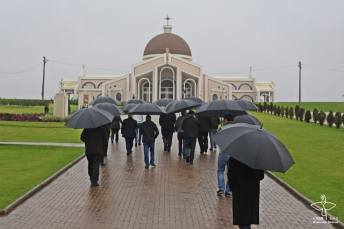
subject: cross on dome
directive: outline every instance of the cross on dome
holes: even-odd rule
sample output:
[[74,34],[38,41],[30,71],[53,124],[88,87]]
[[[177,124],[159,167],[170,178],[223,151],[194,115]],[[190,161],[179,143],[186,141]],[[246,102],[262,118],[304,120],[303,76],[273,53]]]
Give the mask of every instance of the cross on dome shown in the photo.
[[167,20],[167,24],[168,26],[168,21],[172,19],[167,15],[168,16],[164,19]]

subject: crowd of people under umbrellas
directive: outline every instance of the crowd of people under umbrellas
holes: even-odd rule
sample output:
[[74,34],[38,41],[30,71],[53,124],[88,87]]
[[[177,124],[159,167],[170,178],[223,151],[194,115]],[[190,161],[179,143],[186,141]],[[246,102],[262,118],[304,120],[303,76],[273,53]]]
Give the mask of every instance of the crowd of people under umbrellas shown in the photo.
[[[294,162],[289,154],[285,156],[283,168],[274,168],[270,158],[263,160],[267,160],[267,168],[264,163],[258,162],[259,166],[263,164],[262,168],[247,164],[229,156],[228,149],[224,147],[224,142],[228,142],[229,137],[228,133],[236,133],[241,131],[233,132],[229,125],[236,119],[233,110],[210,109],[210,101],[205,107],[201,106],[196,113],[191,108],[187,113],[185,109],[181,110],[181,115],[177,120],[174,112],[160,114],[159,121],[164,147],[164,151],[171,152],[173,134],[177,131],[178,143],[178,156],[183,157],[187,163],[193,164],[197,139],[200,149],[200,154],[206,154],[208,150],[208,136],[210,136],[210,146],[209,150],[213,150],[217,148],[217,142],[223,151],[219,153],[218,160],[217,176],[218,180],[218,188],[217,195],[233,196],[233,225],[239,225],[239,228],[250,228],[250,224],[259,224],[259,204],[260,182],[264,177],[264,169],[275,171],[285,172]],[[152,121],[148,111],[144,122],[143,115],[139,113],[134,114],[128,114],[128,118],[122,120],[118,114],[114,116],[111,123],[94,128],[85,128],[81,135],[81,139],[85,144],[85,152],[88,162],[88,171],[92,186],[99,186],[98,182],[99,176],[99,165],[105,165],[104,158],[107,154],[109,138],[111,138],[111,143],[118,142],[119,138],[119,130],[125,139],[127,155],[131,155],[135,139],[135,146],[141,145],[141,138],[144,149],[144,157],[145,169],[155,165],[155,140],[160,134],[159,130],[156,124]],[[239,147],[235,145],[230,148],[232,153],[244,151],[262,151],[256,146],[254,138],[250,135]],[[253,127],[252,133],[262,133],[262,128]],[[219,117],[223,117],[220,132],[216,134],[221,123]],[[227,180],[225,183],[224,174],[227,165]],[[253,145],[254,148],[244,149],[248,145]],[[248,118],[254,120],[253,124],[259,121],[252,117]],[[282,143],[281,150],[287,151]],[[237,116],[244,113],[237,112]],[[255,144],[248,144],[251,140]],[[263,134],[271,135],[270,132]],[[275,149],[277,144],[273,143]],[[224,101],[225,105],[229,102]]]

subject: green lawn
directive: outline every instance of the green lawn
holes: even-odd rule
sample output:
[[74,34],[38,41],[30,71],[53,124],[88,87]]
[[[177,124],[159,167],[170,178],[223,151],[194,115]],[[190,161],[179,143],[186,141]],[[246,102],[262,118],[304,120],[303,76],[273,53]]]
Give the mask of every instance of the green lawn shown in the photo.
[[[38,113],[38,114],[46,112],[44,110],[44,106],[0,106],[0,113],[20,114],[25,114],[23,113],[31,114]],[[49,113],[52,114],[53,114],[54,105],[53,104],[49,104]],[[78,110],[78,106],[76,105],[71,105],[71,112]]]
[[[344,112],[344,102],[301,102],[301,105],[306,111],[309,110],[312,112],[315,109],[313,108],[317,108],[319,111],[322,110],[325,112],[329,112],[331,110],[334,112]],[[297,102],[278,102],[273,104],[275,104],[278,106],[290,106],[288,107],[294,106],[294,107],[300,103]]]
[[0,168],[1,173],[0,180],[1,185],[0,188],[0,209],[4,209],[4,208],[29,191],[34,187],[48,178],[59,170],[84,153],[84,148],[70,147],[40,146],[20,146],[0,145]]
[[5,142],[44,142],[67,143],[82,143],[80,139],[80,135],[83,130],[77,130],[63,126],[66,124],[63,122],[26,122],[4,121],[0,121],[0,141]]
[[274,133],[285,145],[290,152],[295,162],[295,163],[285,174],[275,173],[275,174],[308,198],[315,202],[321,201],[320,196],[325,193],[328,201],[338,205],[328,212],[342,221],[344,220],[344,201],[343,197],[344,183],[344,168],[343,164],[344,160],[344,128],[336,129],[335,127],[321,126],[318,124],[302,122],[279,117],[274,115],[252,112],[263,124],[264,128]]

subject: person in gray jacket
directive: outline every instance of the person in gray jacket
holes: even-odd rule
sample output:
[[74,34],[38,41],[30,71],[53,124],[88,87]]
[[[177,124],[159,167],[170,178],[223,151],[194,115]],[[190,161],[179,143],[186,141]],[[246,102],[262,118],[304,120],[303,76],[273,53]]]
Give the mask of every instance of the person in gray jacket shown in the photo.
[[[152,116],[148,115],[146,117],[146,121],[142,123],[142,124],[139,129],[139,133],[143,136],[142,139],[143,144],[144,148],[144,156],[145,168],[149,168],[149,165],[153,166],[157,166],[155,164],[154,150],[155,144],[155,140],[158,136],[159,135],[159,131],[155,123],[151,121],[151,117]],[[151,157],[149,161],[149,156],[148,152],[150,149]]]
[[183,155],[184,160],[186,157],[184,150],[184,144],[185,146],[184,137],[184,131],[181,127],[183,122],[187,117],[186,115],[186,111],[185,110],[181,112],[181,116],[177,118],[176,125],[175,123],[175,127],[177,134],[179,146],[179,149],[178,156],[182,156]]
[[184,149],[186,153],[186,163],[188,163],[193,164],[194,154],[196,144],[196,140],[198,137],[198,129],[202,126],[197,118],[195,118],[194,111],[190,110],[188,114],[189,117],[187,118],[183,121],[181,129],[185,130],[184,131],[185,149]]
[[117,143],[119,139],[118,137],[118,133],[120,128],[120,124],[122,124],[122,120],[120,116],[118,115],[119,116],[114,116],[114,117],[111,124],[110,129],[111,127],[111,140],[112,144],[114,140],[114,136],[116,133],[116,143]]

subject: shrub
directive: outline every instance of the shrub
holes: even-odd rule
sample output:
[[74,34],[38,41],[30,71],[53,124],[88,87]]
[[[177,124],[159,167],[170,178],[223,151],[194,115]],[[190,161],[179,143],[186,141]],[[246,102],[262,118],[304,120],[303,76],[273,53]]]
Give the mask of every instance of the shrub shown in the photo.
[[287,119],[289,115],[289,109],[287,105],[286,110],[286,112],[285,113]]
[[270,114],[272,115],[274,107],[273,102],[271,102],[270,105]]
[[42,118],[42,121],[45,122],[64,122],[68,121],[69,117],[65,118],[63,118],[47,114],[48,115],[44,115]]
[[318,119],[318,113],[319,113],[317,109],[315,108],[314,107],[313,114],[313,120],[315,124],[317,123]]
[[299,112],[300,108],[299,105],[296,105],[295,108],[295,117],[297,121],[299,117]]
[[344,113],[342,116],[342,122],[344,125]]
[[46,115],[47,114],[49,113],[49,105],[47,103],[44,107],[44,111]]
[[318,114],[318,120],[320,125],[323,126],[323,124],[326,118],[326,114],[321,110]]
[[303,107],[301,107],[298,112],[298,116],[301,122],[303,121],[304,117],[304,115],[305,111]]
[[279,117],[281,113],[281,107],[279,105],[276,109],[276,112]]
[[310,110],[307,110],[305,114],[305,120],[308,124],[309,123],[312,117],[311,114]]
[[334,122],[334,116],[332,111],[331,109],[328,115],[326,120],[327,120],[329,128],[330,127],[332,127]]
[[264,109],[263,107],[264,111],[265,114],[267,110],[267,106],[268,106],[266,102],[264,102],[263,105]]
[[289,111],[289,115],[290,119],[293,119],[294,113],[294,107],[292,107],[294,106],[290,107]]
[[337,129],[339,129],[339,127],[340,127],[342,123],[342,119],[341,114],[340,112],[336,112],[334,119],[334,123],[335,123]]
[[277,112],[277,108],[275,104],[273,107],[273,112],[276,117]]
[[284,104],[281,108],[281,116],[284,117],[285,113],[285,108]]

